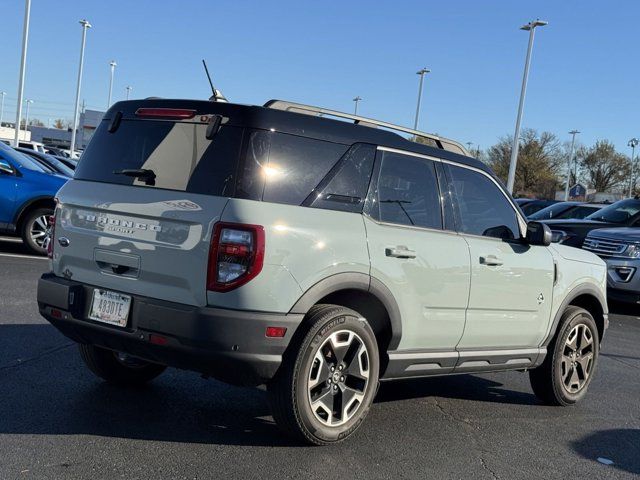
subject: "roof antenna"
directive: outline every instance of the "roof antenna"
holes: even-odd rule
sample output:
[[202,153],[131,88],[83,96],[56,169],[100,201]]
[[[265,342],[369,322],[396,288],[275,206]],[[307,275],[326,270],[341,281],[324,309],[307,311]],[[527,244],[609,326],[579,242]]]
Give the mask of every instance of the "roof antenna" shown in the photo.
[[214,87],[211,77],[209,73],[207,65],[203,58],[202,61],[205,71],[207,77],[212,91],[212,95],[209,100],[216,102],[227,102],[227,100],[221,92]]

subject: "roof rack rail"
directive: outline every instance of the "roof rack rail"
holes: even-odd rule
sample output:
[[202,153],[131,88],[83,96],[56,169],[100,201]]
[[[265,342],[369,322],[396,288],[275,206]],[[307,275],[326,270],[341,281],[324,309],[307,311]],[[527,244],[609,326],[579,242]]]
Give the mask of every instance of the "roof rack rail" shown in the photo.
[[324,115],[353,120],[352,123],[375,128],[380,127],[399,132],[410,134],[414,137],[408,139],[415,142],[414,138],[419,137],[429,139],[434,143],[436,147],[442,149],[467,156],[470,156],[466,149],[459,142],[428,133],[369,118],[356,115],[323,108],[282,100],[275,99],[265,103],[263,107],[303,114],[320,116]]

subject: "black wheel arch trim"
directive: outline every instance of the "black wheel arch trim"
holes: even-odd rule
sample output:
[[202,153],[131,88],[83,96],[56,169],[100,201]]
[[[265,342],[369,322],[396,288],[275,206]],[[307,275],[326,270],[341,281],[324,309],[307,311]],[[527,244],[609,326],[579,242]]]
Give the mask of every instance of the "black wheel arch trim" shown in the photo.
[[51,201],[52,203],[56,202],[54,196],[43,195],[41,196],[33,197],[23,203],[17,211],[14,217],[13,224],[17,227],[22,219],[24,214],[30,209],[30,207],[39,202],[44,201]]
[[547,347],[556,334],[561,319],[567,307],[577,298],[582,295],[591,295],[598,301],[603,311],[604,323],[604,328],[606,331],[608,320],[608,308],[606,298],[595,286],[588,284],[584,284],[576,287],[570,291],[563,301],[555,316],[550,331],[541,346]]
[[358,290],[372,294],[381,302],[387,311],[391,325],[391,338],[388,350],[397,350],[402,334],[402,327],[400,310],[392,293],[386,285],[378,279],[367,274],[358,272],[345,272],[332,275],[316,283],[305,292],[290,310],[290,314],[305,314],[320,300],[329,294],[343,290]]

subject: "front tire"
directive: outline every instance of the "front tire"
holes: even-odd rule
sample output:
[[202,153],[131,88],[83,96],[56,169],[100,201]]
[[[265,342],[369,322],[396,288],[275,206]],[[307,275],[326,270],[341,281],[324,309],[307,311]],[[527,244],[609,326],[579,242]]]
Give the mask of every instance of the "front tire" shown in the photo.
[[47,243],[49,240],[49,218],[55,211],[50,208],[37,208],[27,213],[22,224],[21,237],[26,248],[30,253],[38,255],[47,255]]
[[97,376],[110,383],[123,386],[135,386],[144,384],[152,380],[164,372],[166,366],[145,361],[141,359],[117,352],[105,349],[92,345],[79,344],[79,348],[81,357],[89,369]]
[[300,328],[304,328],[294,340],[276,376],[268,385],[268,392],[274,418],[279,427],[294,438],[314,445],[326,445],[339,442],[352,435],[360,426],[368,413],[377,389],[379,369],[379,355],[375,336],[369,324],[356,312],[347,308],[333,305],[317,305],[311,309]]
[[599,337],[596,323],[589,312],[579,307],[570,306],[564,313],[560,321],[557,334],[549,346],[547,356],[541,366],[530,371],[530,380],[534,393],[547,405],[567,406],[575,404],[585,396],[594,374],[599,352]]

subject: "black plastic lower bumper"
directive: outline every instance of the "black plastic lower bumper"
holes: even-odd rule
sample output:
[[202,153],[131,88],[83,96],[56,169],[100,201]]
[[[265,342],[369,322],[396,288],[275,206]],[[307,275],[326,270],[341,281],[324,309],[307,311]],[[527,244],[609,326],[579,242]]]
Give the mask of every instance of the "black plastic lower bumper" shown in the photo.
[[[298,314],[277,314],[185,305],[132,295],[132,303],[127,327],[122,328],[88,320],[88,316],[94,287],[58,277],[52,274],[44,274],[38,282],[38,302],[41,315],[68,337],[79,343],[91,344],[122,352],[165,365],[199,372],[228,383],[239,385],[259,385],[273,378],[282,360],[282,356],[304,315]],[[283,338],[269,338],[264,334],[268,325],[288,328]],[[156,344],[158,335],[162,337],[162,345]]]
[[607,290],[607,294],[608,300],[626,303],[636,304],[640,304],[640,292],[635,292],[630,290],[626,290],[611,288],[609,287]]

